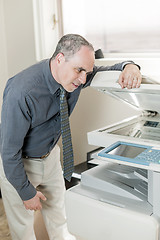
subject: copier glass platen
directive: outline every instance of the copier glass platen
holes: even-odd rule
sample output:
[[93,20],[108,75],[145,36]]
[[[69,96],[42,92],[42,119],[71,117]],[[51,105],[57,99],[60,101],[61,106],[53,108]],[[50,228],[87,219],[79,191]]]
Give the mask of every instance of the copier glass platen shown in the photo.
[[121,89],[118,83],[120,72],[116,71],[98,72],[92,81],[91,86],[101,92],[109,95],[139,110],[137,115],[93,131],[88,133],[88,142],[92,145],[105,148],[93,157],[100,159],[101,164],[82,173],[81,178],[81,183],[67,191],[66,200],[66,206],[68,217],[68,224],[71,232],[78,235],[85,240],[113,240],[118,239],[129,240],[160,240],[160,114],[160,84],[144,76],[140,88],[132,89]]

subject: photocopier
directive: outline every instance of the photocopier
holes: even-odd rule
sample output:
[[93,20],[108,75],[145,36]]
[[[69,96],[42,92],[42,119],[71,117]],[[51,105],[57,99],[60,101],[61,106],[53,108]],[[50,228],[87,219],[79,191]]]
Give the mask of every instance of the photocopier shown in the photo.
[[88,142],[92,145],[103,147],[94,157],[100,160],[101,164],[82,173],[80,184],[69,189],[66,193],[66,206],[69,230],[83,240],[160,240],[160,114],[160,84],[153,80],[143,76],[141,88],[127,89],[122,89],[118,83],[120,71],[106,71],[97,73],[92,82],[91,87],[95,88],[100,91],[128,104],[139,109],[139,114],[102,128],[88,133]]

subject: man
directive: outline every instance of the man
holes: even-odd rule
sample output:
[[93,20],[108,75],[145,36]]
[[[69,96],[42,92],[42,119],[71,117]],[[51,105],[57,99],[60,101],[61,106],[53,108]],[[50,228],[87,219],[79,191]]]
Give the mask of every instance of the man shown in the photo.
[[119,81],[121,87],[131,88],[140,86],[141,80],[141,75],[138,66],[131,61],[120,63],[110,67],[98,67],[94,66],[94,50],[91,44],[86,41],[83,37],[75,34],[68,34],[61,38],[51,59],[45,60],[30,67],[8,80],[4,93],[1,127],[2,146],[1,155],[3,163],[3,169],[1,163],[1,189],[5,208],[12,237],[15,240],[30,240],[35,239],[33,224],[33,217],[34,211],[29,210],[41,210],[47,230],[50,239],[59,240],[69,240],[76,239],[67,231],[64,203],[64,196],[65,190],[63,177],[60,162],[60,153],[59,148],[56,144],[61,134],[60,113],[60,87],[63,87],[67,93],[68,110],[70,115],[74,108],[82,89],[89,86],[95,74],[99,71],[118,70],[122,71]]

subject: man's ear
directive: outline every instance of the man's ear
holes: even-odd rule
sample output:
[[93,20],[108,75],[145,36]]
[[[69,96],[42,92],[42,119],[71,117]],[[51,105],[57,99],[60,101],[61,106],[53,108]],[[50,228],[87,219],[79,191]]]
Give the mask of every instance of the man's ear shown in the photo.
[[58,53],[56,57],[57,64],[59,64],[65,61],[65,59],[63,53]]

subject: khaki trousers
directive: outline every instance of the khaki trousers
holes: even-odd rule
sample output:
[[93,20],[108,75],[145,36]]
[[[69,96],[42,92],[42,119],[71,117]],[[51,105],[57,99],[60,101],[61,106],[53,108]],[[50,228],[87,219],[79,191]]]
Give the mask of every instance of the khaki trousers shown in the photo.
[[[75,240],[75,237],[69,234],[67,229],[65,209],[64,203],[65,187],[61,166],[60,161],[60,150],[58,145],[56,145],[48,157],[44,159],[23,159],[24,165],[25,170],[30,181],[38,191],[40,191],[44,194],[47,199],[46,201],[42,201],[42,209],[41,211],[43,218],[48,234],[50,240]],[[23,202],[12,185],[8,181],[5,176],[2,165],[2,160],[0,164],[0,169],[1,189],[3,202],[8,221],[9,226],[11,234],[13,240],[34,240],[36,239],[34,231],[34,211],[28,210],[25,209]]]

